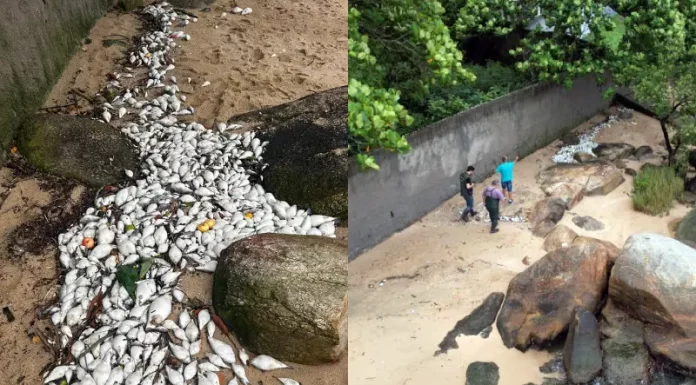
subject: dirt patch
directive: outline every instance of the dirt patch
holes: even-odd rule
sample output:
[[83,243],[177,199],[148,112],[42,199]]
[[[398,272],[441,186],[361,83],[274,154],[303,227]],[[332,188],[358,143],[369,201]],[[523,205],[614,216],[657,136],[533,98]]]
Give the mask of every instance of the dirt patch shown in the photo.
[[[6,166],[0,169],[0,259],[0,307],[7,308],[6,315],[0,316],[0,344],[3,348],[0,376],[6,384],[42,384],[42,371],[54,361],[54,351],[43,343],[53,341],[56,334],[50,321],[43,318],[41,313],[45,306],[53,302],[58,294],[60,269],[56,257],[57,252],[56,237],[75,221],[90,202],[91,191],[75,182],[36,172],[21,157],[11,156]],[[7,313],[11,313],[14,319],[11,323]]]

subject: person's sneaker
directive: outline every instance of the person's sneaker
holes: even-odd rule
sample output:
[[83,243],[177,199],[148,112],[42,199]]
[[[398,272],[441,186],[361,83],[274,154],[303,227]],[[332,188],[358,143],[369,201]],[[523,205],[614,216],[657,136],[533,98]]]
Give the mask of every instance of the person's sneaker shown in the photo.
[[499,231],[499,229],[495,228],[497,229],[493,229],[489,232],[493,234],[494,233],[500,232]]
[[471,213],[472,218],[473,217],[474,217],[480,213],[473,211]]
[[468,222],[471,220],[468,218],[468,214],[467,216],[462,216],[461,218],[463,222]]
[[509,204],[512,204],[513,202],[512,198],[511,200],[510,198],[508,201]]

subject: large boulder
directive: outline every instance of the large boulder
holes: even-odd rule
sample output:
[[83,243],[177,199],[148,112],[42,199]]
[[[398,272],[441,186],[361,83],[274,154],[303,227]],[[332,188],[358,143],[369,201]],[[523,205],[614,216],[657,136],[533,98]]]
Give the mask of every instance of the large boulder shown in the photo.
[[23,126],[19,140],[20,151],[32,165],[44,171],[61,176],[75,179],[94,187],[117,183],[125,179],[124,169],[139,170],[139,162],[135,151],[128,139],[112,126],[85,117],[51,114],[42,114]]
[[695,177],[688,179],[685,181],[684,188],[686,192],[692,193],[696,193],[696,177]]
[[696,245],[696,209],[692,209],[678,224],[676,234],[676,238],[684,243],[691,245]]
[[347,346],[347,243],[324,237],[272,234],[261,234],[238,241],[223,251],[214,275],[213,290],[213,304],[217,313],[238,337],[245,346],[253,352],[267,354],[279,359],[300,363],[313,364],[338,360]]
[[269,166],[263,172],[263,186],[278,198],[305,207],[311,208],[314,213],[328,215],[347,220],[348,206],[348,188],[347,167],[348,163],[347,112],[347,87],[340,87],[305,97],[289,103],[248,113],[231,118],[229,122],[242,125],[244,129],[254,129],[261,141],[269,141],[263,156]]
[[169,0],[168,2],[174,6],[174,7],[194,9],[201,9],[213,4],[216,0]]
[[644,327],[643,323],[632,318],[620,309],[619,310],[610,299],[601,312],[600,332],[603,336],[601,347],[603,354],[603,376],[609,384],[620,385],[630,385],[649,384],[651,361],[648,350],[644,343]]
[[122,11],[126,12],[130,12],[134,10],[135,8],[143,6],[143,0],[119,0],[116,4],[117,8]]
[[598,157],[610,161],[614,161],[620,159],[626,158],[633,154],[635,150],[635,147],[631,145],[623,143],[601,143],[591,151]]
[[594,314],[583,308],[579,307],[575,309],[572,321],[570,325],[563,352],[564,362],[568,378],[573,384],[585,384],[595,378],[602,368],[602,354],[600,346],[600,342],[598,326]]
[[578,236],[578,234],[567,226],[562,224],[557,224],[553,229],[546,237],[544,243],[543,247],[546,252],[551,252],[561,248],[568,247],[571,245]]
[[639,147],[633,152],[633,156],[638,160],[641,161],[649,157],[653,154],[653,149],[649,146],[645,145]]
[[646,323],[645,339],[653,355],[666,359],[683,368],[696,371],[696,300],[696,286],[694,282],[696,275],[696,250],[674,239],[661,235],[644,233],[633,235],[627,240],[616,261],[610,279],[609,294],[612,301],[619,307],[633,317]]
[[625,179],[621,170],[613,164],[605,162],[593,162],[581,164],[557,164],[546,169],[539,174],[539,179],[542,189],[547,196],[561,199],[567,203],[570,209],[581,200],[584,196],[605,195],[609,193],[619,186]]
[[611,255],[612,251],[600,242],[582,242],[549,253],[512,279],[509,285],[505,300],[497,320],[497,327],[505,345],[524,351],[532,345],[543,346],[554,341],[559,335],[567,330],[575,308],[581,306],[593,312],[597,311],[606,288],[612,259],[616,256]]
[[533,234],[540,237],[546,237],[563,217],[565,212],[568,208],[567,202],[559,198],[546,198],[536,203],[529,216],[528,217]]
[[601,248],[609,255],[611,259],[612,265],[620,252],[620,249],[611,242],[595,238],[583,236],[579,236],[574,239],[573,244],[578,246],[585,247],[590,246]]

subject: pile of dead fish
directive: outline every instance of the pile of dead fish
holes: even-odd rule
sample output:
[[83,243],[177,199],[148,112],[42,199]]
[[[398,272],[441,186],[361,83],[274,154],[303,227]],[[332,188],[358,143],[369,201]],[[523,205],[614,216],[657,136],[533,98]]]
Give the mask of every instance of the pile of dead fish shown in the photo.
[[[142,89],[127,90],[103,108],[103,119],[108,122],[116,111],[119,119],[126,115],[138,114],[134,120],[122,125],[122,131],[137,144],[143,162],[142,179],[97,198],[78,223],[59,236],[60,263],[66,270],[59,303],[50,309],[52,322],[61,330],[59,344],[71,354],[45,375],[45,383],[90,385],[219,384],[217,372],[230,370],[234,377],[228,385],[249,384],[245,371],[247,364],[264,371],[288,367],[270,356],[260,355],[250,360],[246,352],[213,337],[215,325],[208,310],[199,310],[192,316],[187,309],[187,296],[176,284],[184,271],[214,271],[221,252],[233,242],[251,235],[272,232],[335,237],[334,218],[316,215],[277,199],[253,181],[262,166],[264,145],[253,133],[233,133],[238,126],[219,124],[214,131],[196,123],[180,123],[176,116],[193,113],[193,108],[184,106],[185,96],[179,96],[175,78],[165,74],[175,68],[167,54],[177,46],[176,39],[191,39],[180,28],[196,18],[176,13],[167,3],[147,6],[143,11],[153,19],[156,28],[141,36],[141,43],[129,58],[131,65],[148,67],[149,77]],[[119,270],[129,266],[149,266],[130,291],[121,281]],[[182,303],[184,308],[175,321],[171,319],[174,303]],[[205,338],[212,351],[201,357],[201,341]],[[284,385],[299,384],[292,379],[277,378]],[[159,88],[161,95],[147,99],[148,91],[152,93]],[[129,177],[135,178],[133,171],[125,170]]]
[[579,136],[579,142],[576,144],[563,146],[552,158],[553,163],[577,163],[573,156],[577,153],[582,153],[593,154],[592,150],[599,145],[593,139],[602,131],[618,121],[618,116],[611,115],[607,120],[594,126],[587,132]]

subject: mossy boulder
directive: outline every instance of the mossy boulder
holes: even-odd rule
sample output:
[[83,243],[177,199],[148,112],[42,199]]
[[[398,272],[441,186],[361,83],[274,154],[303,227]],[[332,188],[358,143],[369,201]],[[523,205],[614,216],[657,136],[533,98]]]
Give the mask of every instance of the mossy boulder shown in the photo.
[[682,219],[677,227],[676,238],[681,241],[687,244],[692,245],[696,245],[696,209],[694,209],[683,219]]
[[144,5],[142,0],[119,0],[117,4],[117,8],[125,12],[129,12],[135,9]]
[[125,177],[124,169],[137,170],[139,166],[138,158],[128,139],[112,126],[84,117],[50,114],[38,116],[24,125],[19,136],[19,145],[20,151],[32,165],[44,171],[61,176],[78,180],[90,186],[97,187],[122,181]]
[[213,4],[216,0],[169,0],[168,2],[175,7],[181,8],[198,9],[206,7]]
[[113,3],[107,0],[81,0],[59,1],[24,0],[1,1],[2,7],[0,14],[0,72],[0,161],[4,160],[21,125],[31,118],[43,104],[48,94],[75,52],[79,49],[81,40],[88,35],[91,28]]
[[348,274],[347,243],[326,237],[271,234],[262,234],[243,239],[233,244],[222,253],[214,275],[213,290],[213,304],[217,313],[237,336],[245,347],[255,353],[271,355],[277,359],[306,364],[315,364],[339,360],[347,345],[347,278]]
[[279,199],[285,200],[299,206],[312,208],[313,213],[332,216],[347,220],[348,212],[348,187],[347,168],[348,162],[347,145],[347,86],[320,92],[286,104],[251,112],[231,118],[229,124],[242,124],[244,129],[254,129],[261,141],[270,141],[264,154],[264,161],[270,165],[263,171],[263,186]]

